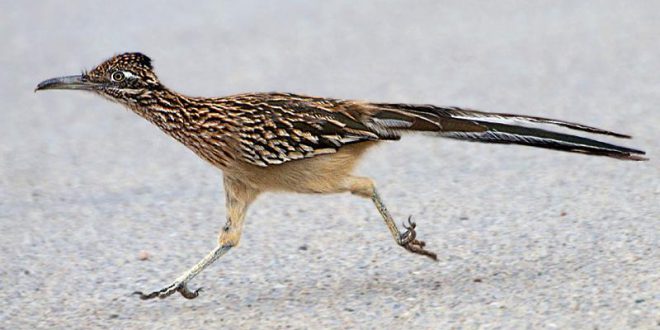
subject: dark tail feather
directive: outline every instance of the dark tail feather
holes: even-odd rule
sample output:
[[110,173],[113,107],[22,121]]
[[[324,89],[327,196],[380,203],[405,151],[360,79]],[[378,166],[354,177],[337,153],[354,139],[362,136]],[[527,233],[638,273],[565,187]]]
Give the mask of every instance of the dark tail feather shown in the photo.
[[407,131],[434,131],[445,137],[464,140],[488,143],[511,144],[516,144],[592,155],[605,156],[619,159],[640,161],[649,159],[642,157],[644,151],[628,148],[573,135],[555,132],[540,128],[524,126],[525,125],[547,125],[558,126],[591,133],[608,135],[623,138],[630,138],[630,136],[580,124],[538,117],[485,112],[455,108],[445,108],[428,105],[388,104],[372,104],[382,111],[375,115],[376,119],[381,119],[388,123],[397,123],[397,125],[385,125],[389,128]]
[[645,152],[638,150],[606,143],[591,139],[572,135],[553,132],[541,129],[495,123],[479,122],[475,122],[487,129],[482,132],[462,132],[458,131],[440,132],[441,136],[458,139],[488,143],[513,144],[525,145],[556,150],[610,157],[619,159],[640,161],[649,159],[641,156],[645,154]]

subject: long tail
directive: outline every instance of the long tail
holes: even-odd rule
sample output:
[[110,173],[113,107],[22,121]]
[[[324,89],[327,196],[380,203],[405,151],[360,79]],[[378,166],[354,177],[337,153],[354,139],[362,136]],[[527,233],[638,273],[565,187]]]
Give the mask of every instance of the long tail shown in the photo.
[[630,136],[580,124],[546,118],[498,113],[492,113],[456,108],[446,108],[429,105],[389,104],[370,104],[377,109],[372,118],[377,125],[389,129],[403,131],[420,131],[437,132],[440,136],[457,139],[487,143],[516,144],[592,155],[605,156],[619,159],[640,161],[649,159],[641,156],[646,152],[639,150],[615,145],[591,139],[573,135],[555,132],[542,128],[531,126],[557,126],[590,133],[608,135],[620,138],[630,138]]

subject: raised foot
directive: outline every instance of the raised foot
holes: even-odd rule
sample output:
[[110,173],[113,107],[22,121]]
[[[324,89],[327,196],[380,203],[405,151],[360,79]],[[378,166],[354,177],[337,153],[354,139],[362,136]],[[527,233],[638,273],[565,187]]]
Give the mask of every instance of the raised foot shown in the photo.
[[157,291],[146,294],[140,291],[136,291],[132,294],[139,295],[140,299],[145,300],[153,299],[157,297],[162,299],[167,297],[171,295],[176,292],[179,292],[184,298],[189,299],[193,299],[197,297],[202,289],[203,288],[199,288],[193,291],[189,290],[185,282],[177,280],[169,286]]
[[416,238],[416,223],[412,220],[412,216],[409,216],[408,221],[408,226],[404,222],[403,227],[407,230],[401,234],[397,243],[407,250],[413,253],[423,255],[437,261],[437,257],[436,253],[424,249],[425,243],[424,241],[418,240]]

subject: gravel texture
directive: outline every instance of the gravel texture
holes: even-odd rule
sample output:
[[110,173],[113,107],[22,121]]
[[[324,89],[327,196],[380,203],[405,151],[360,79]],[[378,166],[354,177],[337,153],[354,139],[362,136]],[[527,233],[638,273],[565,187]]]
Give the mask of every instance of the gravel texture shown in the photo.
[[[657,329],[660,325],[660,141],[660,41],[660,1],[455,1],[237,1],[179,2],[1,1],[0,6],[0,234],[0,328],[122,329],[297,328],[502,328]],[[153,58],[160,77],[170,87],[191,95],[217,96],[249,91],[286,91],[325,96],[380,101],[430,103],[545,116],[581,122],[634,135],[636,139],[620,143],[648,150],[651,162],[628,162],[521,147],[476,144],[417,136],[381,146],[367,155],[358,172],[374,177],[392,213],[401,220],[413,213],[421,238],[440,254],[439,263],[411,255],[394,244],[371,202],[351,196],[265,195],[250,209],[241,245],[190,283],[206,290],[192,302],[179,297],[143,303],[130,292],[161,288],[214,247],[217,232],[225,220],[221,173],[132,113],[91,94],[68,92],[32,93],[42,79],[86,70],[115,53],[140,50]]]

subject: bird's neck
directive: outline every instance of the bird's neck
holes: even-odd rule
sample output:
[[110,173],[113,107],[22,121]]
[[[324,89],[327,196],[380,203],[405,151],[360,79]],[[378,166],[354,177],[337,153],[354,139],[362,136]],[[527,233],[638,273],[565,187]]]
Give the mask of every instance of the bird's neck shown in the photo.
[[203,98],[189,97],[164,88],[147,91],[126,104],[129,108],[155,125],[163,131],[189,148],[202,158],[219,167],[224,168],[233,158],[230,153],[216,146],[223,144],[230,127],[227,117],[229,109],[225,107],[223,98]]
[[198,117],[199,108],[195,106],[197,99],[183,95],[163,87],[155,90],[150,90],[132,98],[131,102],[125,103],[130,109],[153,124],[157,126],[166,133],[183,142],[184,135],[193,130],[196,122],[195,118]]

